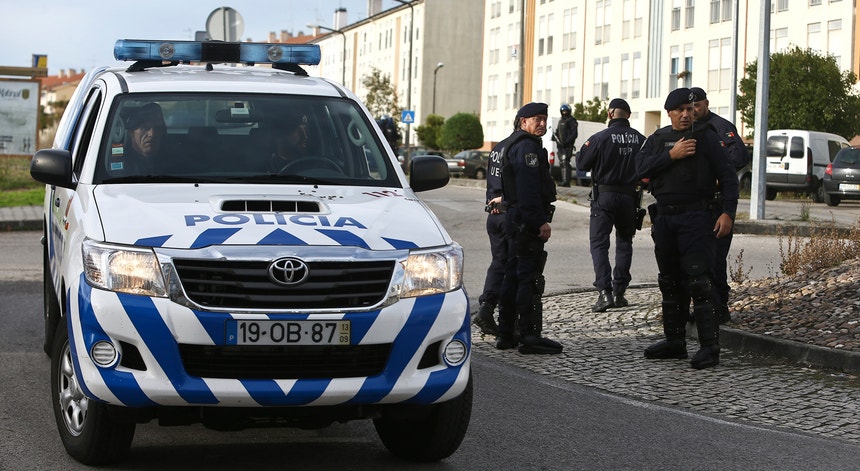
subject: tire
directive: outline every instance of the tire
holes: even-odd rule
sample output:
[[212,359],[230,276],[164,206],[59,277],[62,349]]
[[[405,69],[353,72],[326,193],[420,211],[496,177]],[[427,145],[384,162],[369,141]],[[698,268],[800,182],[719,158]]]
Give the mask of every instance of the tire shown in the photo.
[[50,271],[50,263],[48,255],[47,242],[46,238],[43,248],[43,308],[45,333],[44,338],[43,349],[49,357],[52,352],[55,332],[61,316],[59,299],[58,300]]
[[401,459],[417,462],[429,462],[441,460],[453,454],[462,442],[469,425],[472,407],[473,385],[470,377],[467,386],[461,395],[449,401],[424,407],[428,408],[430,412],[419,418],[397,418],[385,416],[374,420],[374,425],[379,437],[389,452]]
[[88,465],[100,465],[114,462],[125,456],[130,448],[135,429],[135,423],[120,423],[111,421],[107,405],[86,397],[79,386],[76,372],[70,349],[67,330],[64,323],[60,323],[54,336],[54,346],[51,364],[51,394],[54,414],[61,440],[68,454],[81,463]]
[[766,200],[771,201],[775,200],[777,195],[777,191],[775,189],[767,188],[766,191]]
[[829,193],[825,192],[824,195],[824,201],[827,206],[829,206],[833,207],[838,206],[841,201],[841,197],[837,195],[833,195]]
[[485,179],[486,177],[485,171],[482,169],[477,169],[475,173],[475,178],[481,180]]
[[822,180],[817,180],[811,196],[812,196],[813,202],[820,203],[824,202],[825,198],[825,191]]

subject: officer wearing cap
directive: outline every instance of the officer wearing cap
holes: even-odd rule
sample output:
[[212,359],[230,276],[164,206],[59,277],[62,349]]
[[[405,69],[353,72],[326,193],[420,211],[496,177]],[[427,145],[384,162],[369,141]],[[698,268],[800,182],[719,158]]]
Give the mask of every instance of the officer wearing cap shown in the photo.
[[[725,157],[720,139],[710,127],[693,127],[693,101],[695,97],[688,88],[679,88],[668,94],[664,107],[672,124],[658,130],[647,139],[635,160],[638,177],[649,179],[649,189],[657,202],[649,206],[658,273],[658,285],[662,295],[662,310],[665,339],[646,348],[644,354],[649,359],[687,358],[685,335],[689,296],[693,298],[695,318],[700,348],[691,361],[691,367],[698,369],[719,365],[719,327],[715,310],[715,291],[713,287],[713,264],[716,240],[730,233],[737,205],[738,183],[734,170]],[[715,223],[711,203],[718,186],[724,201]]]
[[[693,110],[696,123],[706,123],[712,126],[724,143],[725,154],[736,171],[741,169],[750,163],[751,158],[747,148],[733,123],[709,110],[709,101],[704,90],[698,87],[692,87],[690,92],[694,95]],[[717,240],[715,263],[715,284],[719,300],[717,307],[720,323],[730,322],[731,318],[728,307],[729,292],[727,259],[733,236],[731,231],[728,235]]]
[[[598,291],[598,300],[592,307],[593,312],[603,312],[612,307],[625,307],[629,304],[624,294],[631,280],[630,268],[632,261],[632,243],[636,228],[636,214],[638,199],[635,157],[645,140],[645,136],[630,126],[629,119],[631,113],[629,104],[620,97],[610,101],[607,115],[609,120],[608,127],[592,136],[582,145],[576,161],[577,169],[591,171],[593,184],[590,207],[589,240],[595,278],[594,285]],[[610,236],[615,227],[615,267],[614,272],[609,259]]]
[[130,175],[146,174],[157,170],[161,164],[159,160],[162,142],[165,134],[165,124],[161,106],[153,101],[142,106],[136,107],[126,107],[120,113],[126,133],[124,144],[120,147],[112,150],[110,169],[112,173],[120,173]]
[[[541,138],[547,131],[547,114],[548,106],[544,103],[528,103],[517,112],[514,122],[514,132],[505,141],[505,148],[502,154],[502,182],[503,198],[507,205],[505,225],[508,248],[505,273],[500,292],[498,335],[496,347],[500,349],[510,349],[519,345],[519,352],[524,354],[541,353],[547,354],[562,353],[562,344],[540,336],[542,311],[540,297],[543,291],[543,270],[546,259],[544,245],[551,235],[550,224],[554,208],[551,203],[556,200],[556,189],[550,174],[547,152],[542,146]],[[515,335],[518,326],[519,338]]]

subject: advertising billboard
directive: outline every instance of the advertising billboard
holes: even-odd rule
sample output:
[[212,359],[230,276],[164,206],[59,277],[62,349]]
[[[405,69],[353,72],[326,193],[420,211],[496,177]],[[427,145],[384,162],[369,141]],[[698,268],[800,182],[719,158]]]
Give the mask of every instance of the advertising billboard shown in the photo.
[[40,83],[36,80],[14,79],[0,79],[0,155],[31,155],[37,150],[37,142],[40,90]]

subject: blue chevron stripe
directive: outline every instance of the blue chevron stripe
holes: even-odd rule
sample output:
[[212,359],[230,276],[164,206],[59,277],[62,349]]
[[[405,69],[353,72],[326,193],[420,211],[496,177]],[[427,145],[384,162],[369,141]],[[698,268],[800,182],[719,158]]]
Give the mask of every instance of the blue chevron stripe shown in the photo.
[[181,397],[189,403],[202,404],[215,404],[219,402],[203,380],[188,376],[183,369],[179,355],[178,345],[169,329],[161,317],[150,297],[117,293],[119,300],[139,334]]
[[359,404],[379,402],[389,393],[409,362],[416,353],[415,348],[426,336],[439,314],[445,298],[444,294],[435,295],[417,298],[412,310],[406,323],[395,339],[386,370],[381,374],[367,379],[360,390],[350,402]]
[[370,249],[369,245],[361,238],[351,232],[343,230],[321,229],[317,229],[317,231],[344,246],[355,246]]
[[[157,405],[143,391],[131,373],[97,368],[105,384],[122,403],[128,406],[139,407]],[[92,288],[85,280],[85,276],[81,274],[79,288],[79,315],[81,323],[86,329],[84,337],[85,346],[88,352],[97,340],[111,340],[99,324],[92,308],[91,299]],[[81,372],[78,355],[75,348],[76,344],[71,341],[72,337],[71,321],[69,321],[69,334],[76,371]],[[97,398],[84,384],[83,375],[77,374],[78,379],[87,396]]]
[[387,242],[393,247],[397,249],[409,249],[418,248],[418,245],[413,242],[409,241],[382,237]]
[[138,239],[135,243],[135,245],[142,246],[157,247],[161,247],[172,235],[164,235],[158,236]]
[[211,245],[217,245],[222,243],[240,230],[240,228],[211,228],[213,229],[208,229],[201,233],[191,246],[190,248],[199,248]]
[[306,242],[295,236],[279,228],[274,230],[259,241],[256,245],[299,245],[304,246],[308,245]]

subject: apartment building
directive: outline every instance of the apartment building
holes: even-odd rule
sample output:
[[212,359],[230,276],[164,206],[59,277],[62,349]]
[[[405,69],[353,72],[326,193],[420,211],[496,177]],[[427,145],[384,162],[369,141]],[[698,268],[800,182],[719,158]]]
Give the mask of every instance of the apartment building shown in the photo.
[[385,11],[379,11],[380,0],[368,0],[368,18],[349,25],[341,24],[346,15],[340,9],[335,12],[333,26],[320,28],[320,33],[328,33],[309,41],[320,45],[322,57],[319,67],[309,69],[309,73],[322,76],[343,83],[363,100],[368,91],[361,81],[375,68],[391,81],[398,93],[398,103],[402,109],[414,110],[415,122],[410,125],[409,143],[416,144],[414,129],[435,109],[435,113],[446,118],[460,112],[480,114],[481,70],[484,1],[480,0],[415,0]]
[[[448,117],[457,112],[476,112],[481,118],[487,147],[509,135],[515,110],[528,101],[547,101],[554,116],[562,103],[583,103],[596,98],[605,101],[618,96],[627,99],[633,110],[631,123],[646,135],[669,123],[662,104],[669,91],[680,86],[699,86],[707,91],[713,112],[734,121],[742,134],[747,134],[737,113],[731,109],[737,81],[743,77],[745,65],[757,58],[760,41],[767,39],[771,53],[792,47],[811,48],[834,56],[841,69],[860,73],[859,47],[855,36],[857,8],[851,0],[770,0],[770,31],[762,34],[762,1],[742,0],[416,0],[386,11],[379,11],[380,0],[368,0],[368,18],[355,24],[334,26],[335,31],[312,40],[321,45],[323,61],[315,73],[336,80],[342,80],[362,98],[366,92],[360,81],[373,66],[386,74],[397,88],[400,107],[414,109],[417,125],[435,107],[437,114]],[[412,51],[412,78],[409,82],[409,47]],[[408,32],[410,20],[414,22],[412,42]]]
[[743,77],[745,65],[757,58],[760,40],[768,40],[771,53],[795,46],[814,49],[834,56],[841,69],[858,71],[855,3],[847,0],[775,0],[771,2],[770,33],[762,36],[762,2],[745,0],[487,0],[484,15],[485,24],[481,118],[488,141],[499,141],[510,133],[512,116],[521,104],[530,101],[548,102],[553,113],[564,103],[584,103],[596,97],[603,101],[618,97],[626,98],[633,110],[632,124],[646,134],[670,123],[662,107],[667,93],[678,87],[697,86],[707,90],[712,111],[735,122],[744,135],[739,113],[733,113],[730,107],[737,80]]

